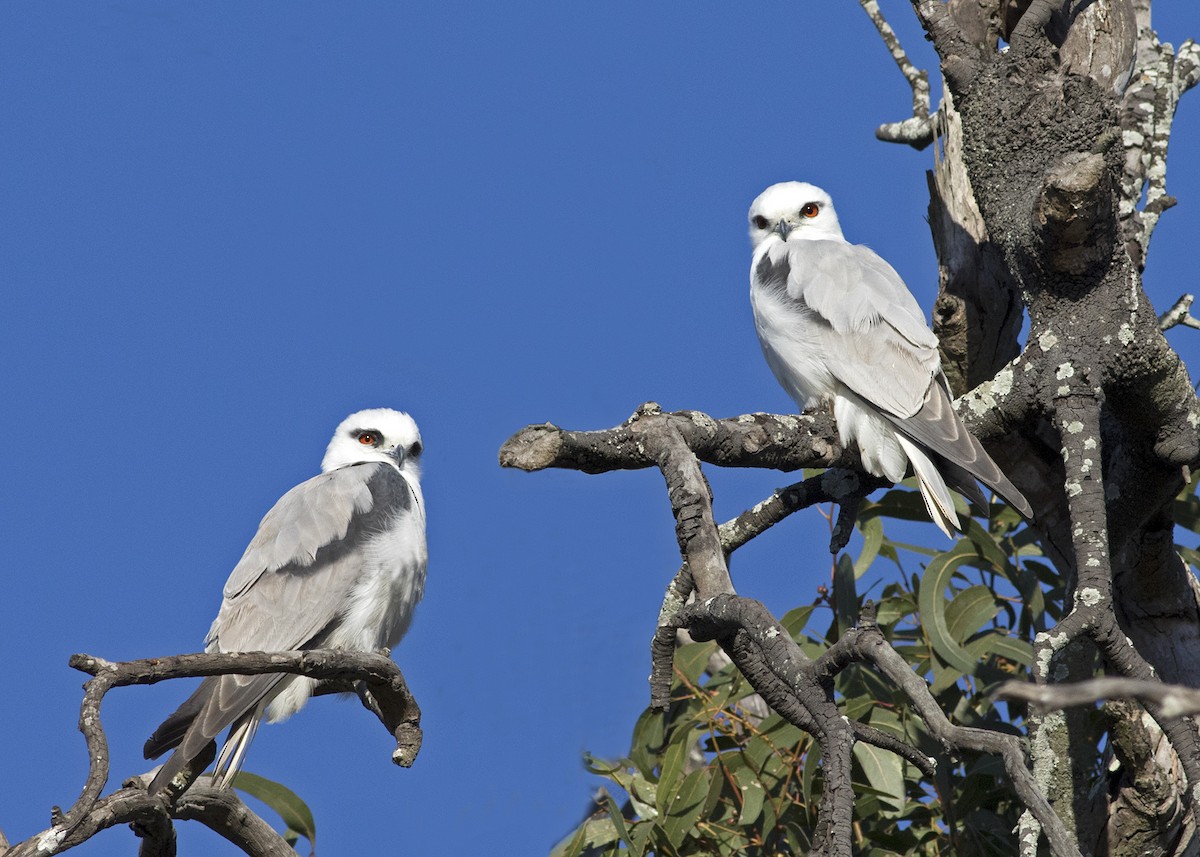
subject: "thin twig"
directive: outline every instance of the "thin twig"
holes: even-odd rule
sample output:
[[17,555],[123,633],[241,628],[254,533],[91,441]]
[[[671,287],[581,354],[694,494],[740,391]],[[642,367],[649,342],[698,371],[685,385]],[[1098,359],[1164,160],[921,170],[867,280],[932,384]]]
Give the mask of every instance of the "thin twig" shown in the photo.
[[996,698],[1034,703],[1046,710],[1055,710],[1079,706],[1091,705],[1106,699],[1136,699],[1143,702],[1150,701],[1159,705],[1164,716],[1176,716],[1200,713],[1200,690],[1153,681],[1118,677],[1102,677],[1080,682],[1049,686],[1013,680],[1003,683],[993,692]]
[[1164,331],[1178,325],[1182,325],[1193,328],[1200,329],[1200,321],[1191,315],[1190,309],[1195,299],[1194,295],[1189,293],[1181,296],[1171,308],[1159,316],[1159,328]]
[[919,69],[910,61],[895,32],[887,22],[876,0],[860,0],[860,4],[872,21],[898,67],[912,89],[913,99],[913,115],[908,119],[879,126],[876,131],[876,137],[882,141],[904,143],[921,150],[926,147],[934,140],[934,125],[930,110],[930,89],[927,72]]

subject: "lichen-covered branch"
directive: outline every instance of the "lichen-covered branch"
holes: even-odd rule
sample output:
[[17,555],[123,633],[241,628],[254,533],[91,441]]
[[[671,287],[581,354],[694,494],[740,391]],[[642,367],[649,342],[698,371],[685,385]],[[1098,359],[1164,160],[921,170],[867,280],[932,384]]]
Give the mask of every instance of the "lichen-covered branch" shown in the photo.
[[656,403],[644,403],[627,421],[611,429],[584,432],[565,430],[548,423],[526,427],[507,440],[499,451],[500,466],[532,471],[548,468],[568,468],[591,474],[656,466],[656,462],[633,427],[638,424],[642,433],[669,424],[701,461],[726,467],[764,467],[787,472],[806,467],[852,466],[856,461],[840,445],[831,415],[826,412],[798,415],[751,414],[719,420],[697,411],[663,412]]
[[1184,42],[1176,54],[1171,45],[1160,42],[1151,28],[1147,9],[1139,21],[1137,70],[1123,98],[1121,105],[1124,156],[1120,207],[1128,249],[1138,267],[1143,268],[1151,237],[1162,213],[1176,204],[1176,199],[1167,193],[1166,184],[1167,154],[1173,121],[1181,96],[1200,80],[1200,45],[1191,40]]
[[914,114],[908,119],[879,126],[876,131],[876,137],[882,141],[904,143],[921,150],[926,147],[934,140],[934,125],[930,110],[930,90],[927,72],[919,69],[910,61],[895,32],[887,22],[876,0],[860,0],[860,4],[872,21],[901,72],[912,89],[913,97],[912,109]]
[[969,40],[951,14],[948,5],[940,0],[912,0],[912,5],[928,36],[932,40],[942,62],[942,70],[947,83],[956,94],[964,93],[969,89],[980,69],[979,48]]
[[948,748],[988,753],[1000,756],[1019,798],[1039,822],[1056,857],[1079,856],[1080,850],[1043,795],[1028,767],[1019,740],[1014,736],[982,729],[957,726],[951,723],[934,699],[923,679],[912,671],[899,654],[889,646],[877,627],[854,630],[854,645],[862,658],[874,664],[877,669],[905,693],[935,738],[943,741]]

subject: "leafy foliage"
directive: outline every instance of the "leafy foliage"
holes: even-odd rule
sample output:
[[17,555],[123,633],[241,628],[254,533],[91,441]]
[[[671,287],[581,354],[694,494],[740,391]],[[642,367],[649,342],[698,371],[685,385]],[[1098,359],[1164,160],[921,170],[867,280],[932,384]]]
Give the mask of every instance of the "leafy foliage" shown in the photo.
[[[820,747],[811,736],[767,709],[715,643],[692,643],[676,649],[673,703],[666,715],[646,710],[635,724],[629,757],[611,761],[586,758],[587,768],[608,782],[596,797],[594,813],[554,849],[553,857],[584,855],[779,855],[808,853],[821,794]],[[1032,638],[1062,616],[1063,586],[1012,509],[994,506],[988,528],[973,519],[963,537],[944,552],[894,540],[885,533],[885,521],[926,520],[916,492],[896,489],[862,508],[858,525],[863,544],[855,557],[843,553],[833,565],[831,588],[823,588],[816,602],[790,611],[781,621],[808,656],[816,658],[861,616],[864,583],[877,590],[876,621],[895,649],[928,681],[938,704],[958,724],[1014,731],[1025,715],[1021,705],[996,706],[987,693],[996,683],[1026,673],[1032,658]],[[1014,830],[1020,808],[1009,791],[999,760],[990,757],[949,758],[899,691],[867,666],[854,665],[836,677],[835,696],[844,715],[910,744],[937,761],[938,775],[931,782],[914,766],[889,751],[859,741],[854,748],[856,850],[865,857],[949,854],[1010,855],[1017,852]]]

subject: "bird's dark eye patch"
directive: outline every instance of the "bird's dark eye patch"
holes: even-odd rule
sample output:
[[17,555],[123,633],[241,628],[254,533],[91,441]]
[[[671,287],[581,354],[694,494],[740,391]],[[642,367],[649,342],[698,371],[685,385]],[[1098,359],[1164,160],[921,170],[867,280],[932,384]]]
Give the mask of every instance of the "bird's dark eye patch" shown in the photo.
[[769,225],[769,221],[763,215],[756,215],[751,220],[752,224],[759,229],[766,229]]
[[820,210],[820,206],[814,202],[810,202],[803,206],[799,213],[804,217],[809,218],[816,217]]
[[359,443],[365,446],[378,446],[381,441],[381,436],[379,432],[374,430],[364,430],[353,433]]
[[418,457],[422,454],[423,447],[420,441],[416,441],[408,448],[408,455],[413,458]]

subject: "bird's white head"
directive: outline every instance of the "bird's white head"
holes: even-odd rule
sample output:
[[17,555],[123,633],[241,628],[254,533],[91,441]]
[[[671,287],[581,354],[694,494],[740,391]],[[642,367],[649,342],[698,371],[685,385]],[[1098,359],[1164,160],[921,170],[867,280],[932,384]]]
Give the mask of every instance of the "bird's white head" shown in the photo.
[[818,239],[843,239],[841,228],[830,196],[822,189],[811,184],[793,181],[774,184],[761,193],[753,202],[749,211],[749,235],[755,248],[774,238],[783,241],[794,241]]
[[423,448],[419,430],[415,422],[407,413],[385,408],[377,408],[359,411],[348,416],[337,428],[327,448],[321,467],[323,473],[349,465],[373,462],[389,463],[408,476],[419,478],[419,462]]

